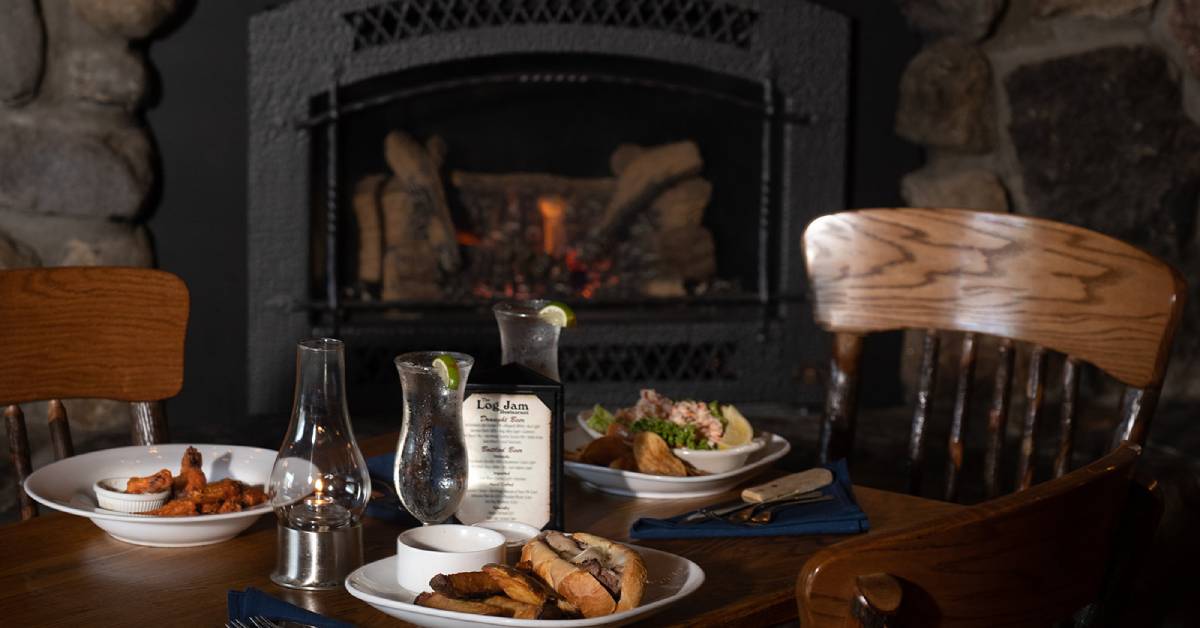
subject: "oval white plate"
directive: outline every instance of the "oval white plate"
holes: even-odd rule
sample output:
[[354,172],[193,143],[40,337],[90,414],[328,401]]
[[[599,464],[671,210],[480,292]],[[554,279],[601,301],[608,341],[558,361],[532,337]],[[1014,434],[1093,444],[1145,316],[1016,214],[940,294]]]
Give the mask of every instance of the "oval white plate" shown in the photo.
[[618,626],[643,619],[694,592],[704,582],[704,572],[698,565],[680,556],[644,547],[632,546],[638,551],[647,567],[648,579],[641,605],[631,610],[606,616],[587,619],[553,620],[533,620],[483,616],[421,607],[412,603],[417,593],[403,588],[397,582],[396,571],[398,558],[394,556],[370,563],[356,570],[347,577],[344,585],[350,594],[389,615],[419,626],[441,628],[449,628],[466,625],[481,625],[532,628],[579,628],[599,626]]
[[[604,492],[625,496],[655,499],[680,499],[709,496],[727,491],[788,453],[791,447],[787,440],[777,435],[762,433],[756,439],[762,439],[766,444],[747,459],[745,466],[723,473],[690,477],[665,476],[622,470],[570,461],[564,462],[565,472]],[[588,435],[581,430],[568,430],[566,437],[568,449],[574,449],[585,443]]]
[[[82,454],[51,463],[33,472],[25,481],[25,490],[33,499],[49,508],[88,518],[115,538],[132,544],[165,547],[180,547],[212,544],[232,538],[252,524],[260,516],[271,511],[270,505],[265,504],[240,512],[182,517],[160,517],[122,513],[99,508],[92,487],[97,479],[121,476],[144,476],[166,468],[177,474],[187,444],[164,444],[160,445],[121,447]],[[197,445],[191,445],[201,452],[203,460],[202,469],[210,482],[230,477],[252,485],[265,485],[268,481],[277,452],[260,448],[231,445]]]

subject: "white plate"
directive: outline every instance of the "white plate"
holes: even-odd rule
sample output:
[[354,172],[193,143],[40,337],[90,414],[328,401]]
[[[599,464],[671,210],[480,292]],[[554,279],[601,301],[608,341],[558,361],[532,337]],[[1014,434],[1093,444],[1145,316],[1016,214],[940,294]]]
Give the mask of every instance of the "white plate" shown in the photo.
[[[745,466],[723,473],[689,477],[664,476],[616,469],[571,461],[564,462],[565,472],[602,491],[624,496],[655,499],[680,499],[709,496],[725,492],[762,470],[788,453],[791,447],[787,440],[777,435],[762,433],[756,439],[762,439],[766,444],[747,459]],[[567,449],[575,449],[587,442],[589,435],[582,430],[568,430],[565,436]]]
[[[259,516],[272,511],[267,503],[241,512],[178,517],[161,517],[121,513],[99,508],[92,487],[97,479],[121,476],[144,476],[166,468],[177,474],[187,444],[160,445],[121,447],[82,454],[51,463],[33,472],[25,481],[25,490],[36,501],[52,509],[88,518],[115,538],[132,544],[163,547],[180,547],[212,544],[232,538],[252,524]],[[251,485],[265,485],[268,481],[277,452],[260,448],[230,445],[190,445],[202,452],[203,468],[209,482],[231,477]]]
[[647,567],[648,579],[641,605],[634,609],[606,616],[587,619],[553,620],[540,619],[536,620],[483,616],[428,608],[411,604],[417,593],[403,588],[397,582],[397,557],[393,556],[363,566],[348,576],[344,584],[350,594],[389,615],[419,626],[442,628],[470,625],[480,625],[537,628],[578,628],[598,626],[618,626],[642,619],[683,598],[697,589],[704,582],[704,572],[698,565],[684,558],[665,552],[632,545],[638,551]]

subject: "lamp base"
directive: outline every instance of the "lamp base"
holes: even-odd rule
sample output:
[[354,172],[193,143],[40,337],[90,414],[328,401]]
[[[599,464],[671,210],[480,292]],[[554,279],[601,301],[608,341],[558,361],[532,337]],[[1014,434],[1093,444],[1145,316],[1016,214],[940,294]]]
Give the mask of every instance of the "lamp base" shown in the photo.
[[317,590],[341,588],[346,577],[363,564],[362,524],[322,531],[308,531],[292,529],[281,524],[277,526],[277,560],[275,569],[270,577],[273,582],[284,587],[308,590]]

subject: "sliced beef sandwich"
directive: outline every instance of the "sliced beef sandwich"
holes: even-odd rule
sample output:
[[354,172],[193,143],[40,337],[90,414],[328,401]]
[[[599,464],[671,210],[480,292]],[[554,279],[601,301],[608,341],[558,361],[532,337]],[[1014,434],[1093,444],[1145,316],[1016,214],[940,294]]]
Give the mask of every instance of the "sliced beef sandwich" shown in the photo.
[[598,617],[634,608],[640,604],[647,576],[646,568],[640,556],[630,548],[604,538],[580,532],[570,536],[554,531],[548,531],[531,540],[523,547],[521,559],[529,562],[535,574],[551,585],[559,595],[575,606],[584,617]]

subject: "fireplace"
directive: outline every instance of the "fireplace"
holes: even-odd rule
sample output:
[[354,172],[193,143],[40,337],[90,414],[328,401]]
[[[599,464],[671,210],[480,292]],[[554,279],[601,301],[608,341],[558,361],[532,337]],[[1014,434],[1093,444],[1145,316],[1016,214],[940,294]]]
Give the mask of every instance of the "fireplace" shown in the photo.
[[350,388],[358,413],[399,407],[393,355],[418,348],[465,350],[486,364],[498,361],[498,336],[489,307],[499,297],[550,296],[575,306],[581,325],[561,336],[560,368],[570,404],[625,402],[643,384],[672,394],[743,402],[816,403],[825,350],[806,303],[799,234],[812,217],[842,208],[849,31],[846,18],[817,5],[793,0],[508,0],[501,2],[458,0],[294,1],[254,17],[250,26],[249,401],[252,414],[279,412],[290,397],[290,347],[300,336],[334,335],[347,340]]

